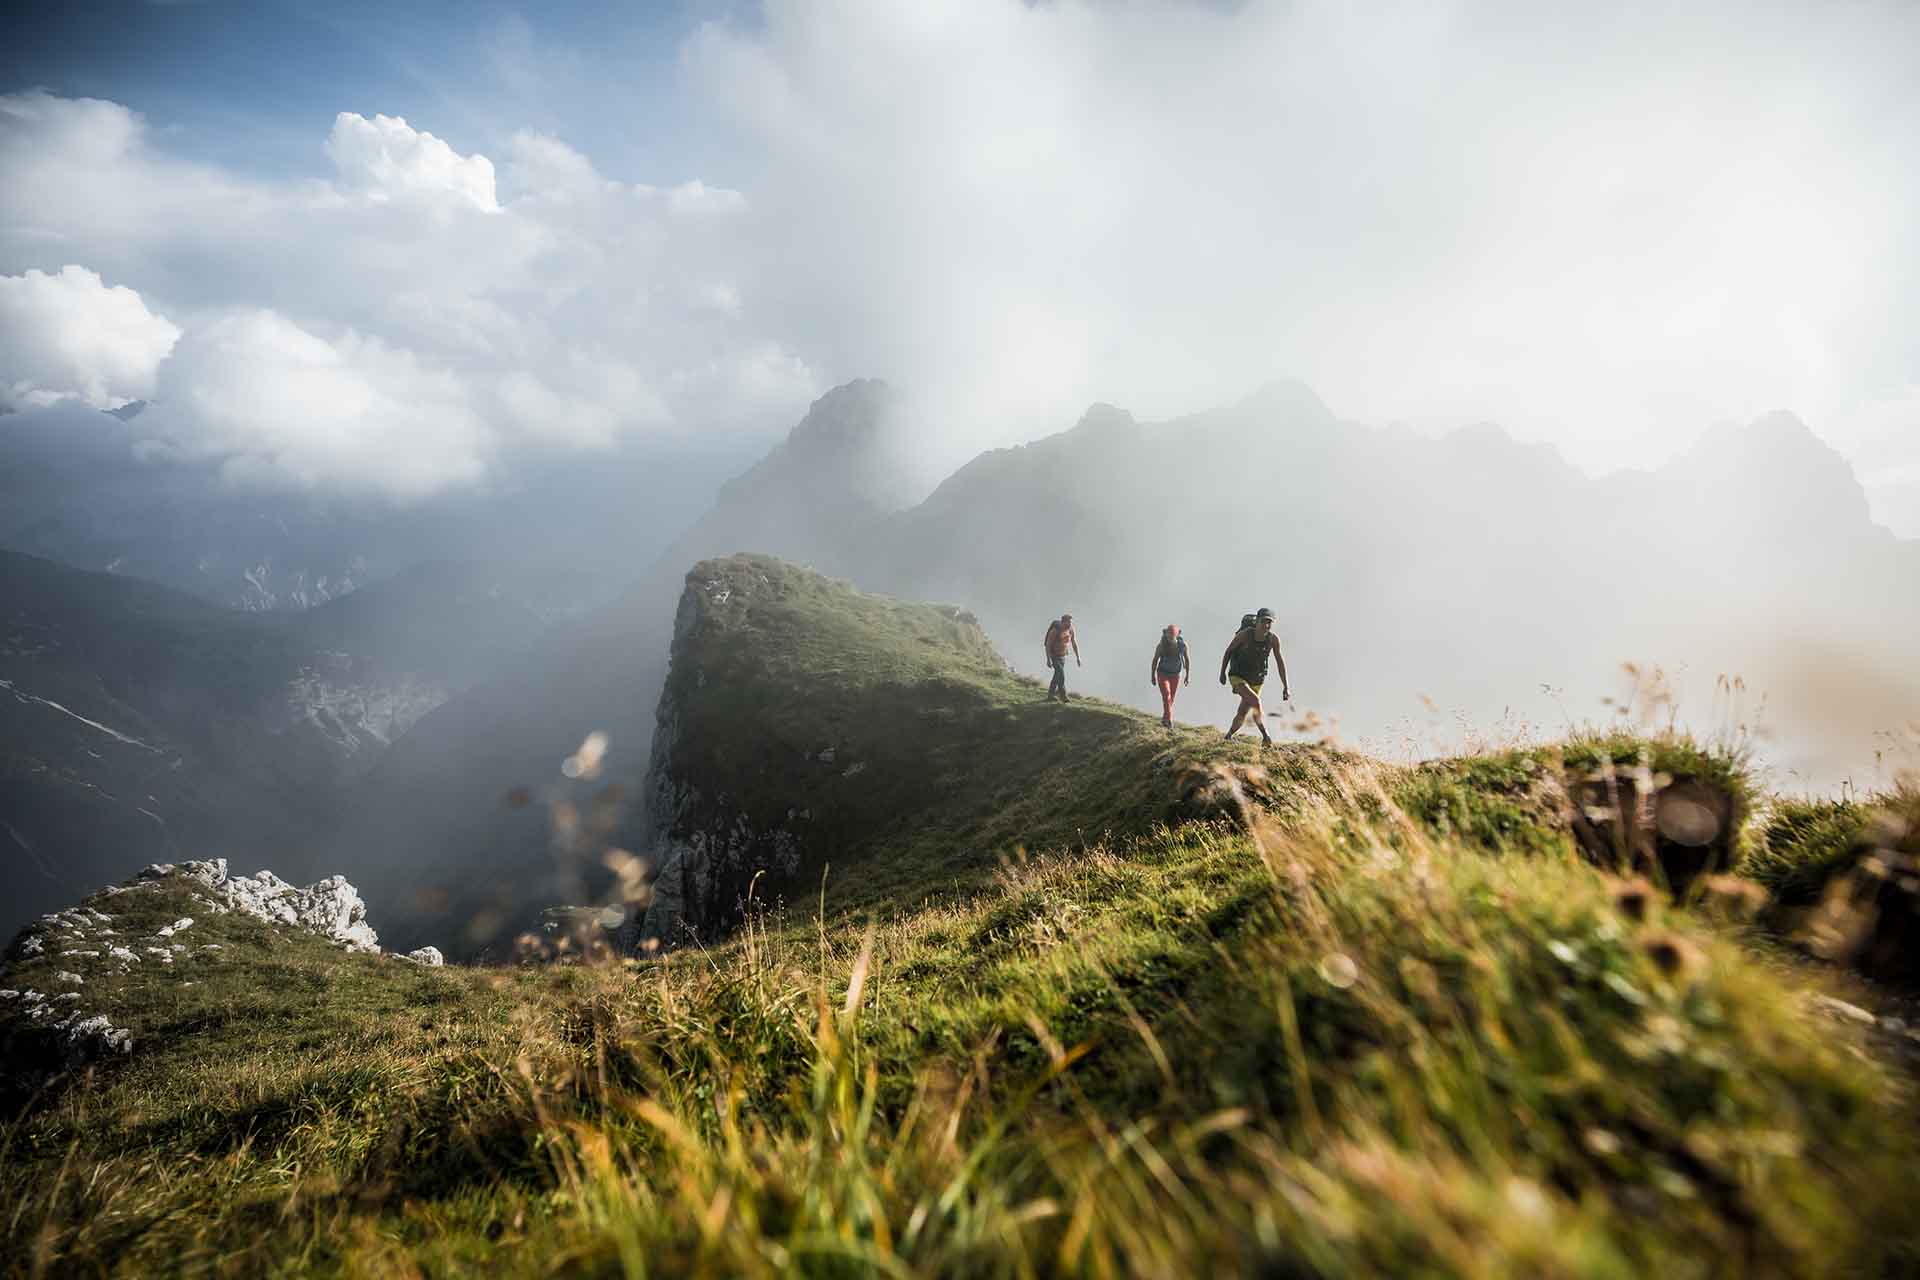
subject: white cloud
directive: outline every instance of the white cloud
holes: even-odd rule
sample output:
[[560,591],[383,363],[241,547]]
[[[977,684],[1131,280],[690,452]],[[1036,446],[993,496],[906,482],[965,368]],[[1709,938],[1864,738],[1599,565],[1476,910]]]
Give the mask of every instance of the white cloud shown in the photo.
[[675,213],[689,215],[720,214],[738,212],[746,207],[746,200],[742,193],[724,188],[711,187],[697,179],[673,187],[667,194],[668,205]]
[[597,172],[588,158],[560,139],[524,129],[512,138],[506,175],[514,195],[537,199],[588,198],[604,194],[614,185]]
[[124,286],[107,286],[98,274],[71,263],[51,274],[30,268],[20,276],[0,276],[0,402],[16,407],[49,404],[64,398],[76,398],[96,408],[112,408],[152,394],[155,372],[182,332],[163,315],[151,313],[138,293]]
[[462,156],[433,134],[412,129],[403,118],[377,114],[370,120],[351,112],[338,113],[325,147],[345,188],[379,204],[391,200],[436,201],[450,199],[486,212],[498,212],[493,165],[484,155]]
[[490,425],[475,409],[462,379],[423,363],[415,354],[348,331],[330,342],[269,310],[225,314],[189,332],[164,369],[156,405],[136,421],[179,456],[222,458],[230,476],[241,483],[378,491],[402,500],[481,480],[496,446]]
[[0,270],[36,269],[51,252],[139,289],[111,294],[164,311],[179,348],[152,376],[162,350],[144,364],[144,382],[93,357],[106,380],[88,394],[157,399],[142,423],[156,435],[147,453],[221,459],[235,480],[412,497],[483,482],[520,461],[617,449],[634,437],[671,438],[712,430],[766,436],[789,422],[822,387],[812,369],[755,315],[739,193],[693,181],[666,188],[608,180],[578,151],[557,138],[526,132],[510,141],[501,185],[487,156],[466,153],[394,116],[340,114],[326,143],[334,176],[267,182],[180,161],[154,143],[139,116],[121,106],[34,94],[0,97]]

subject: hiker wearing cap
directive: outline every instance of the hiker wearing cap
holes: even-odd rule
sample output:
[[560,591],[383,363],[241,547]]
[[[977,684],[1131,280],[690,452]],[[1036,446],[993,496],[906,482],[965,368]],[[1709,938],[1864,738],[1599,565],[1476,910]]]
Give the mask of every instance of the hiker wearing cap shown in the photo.
[[1254,625],[1237,633],[1223,654],[1219,681],[1226,685],[1231,678],[1231,686],[1242,700],[1225,737],[1230,740],[1251,714],[1265,744],[1270,745],[1271,740],[1264,723],[1265,714],[1259,697],[1267,674],[1269,657],[1276,663],[1281,683],[1283,702],[1290,699],[1286,669],[1277,638],[1271,630],[1274,615],[1270,609],[1262,608],[1254,616]]
[[1151,679],[1159,691],[1163,702],[1163,724],[1171,728],[1174,699],[1183,676],[1190,684],[1190,662],[1186,644],[1177,625],[1169,624],[1163,632],[1154,652],[1151,670]]
[[1054,671],[1048,692],[1049,701],[1056,696],[1063,702],[1068,700],[1065,672],[1066,659],[1070,651],[1077,666],[1081,665],[1071,613],[1067,613],[1049,624],[1045,637],[1044,646],[1048,664]]

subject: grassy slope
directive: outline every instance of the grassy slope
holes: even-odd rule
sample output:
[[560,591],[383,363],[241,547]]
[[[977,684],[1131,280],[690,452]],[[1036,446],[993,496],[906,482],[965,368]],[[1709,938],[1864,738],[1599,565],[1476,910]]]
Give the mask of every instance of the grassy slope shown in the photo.
[[[88,987],[146,1043],[11,1125],[0,1161],[0,1257],[19,1272],[450,1274],[479,1267],[530,1274],[1038,1274],[1823,1275],[1911,1268],[1911,1115],[1905,1080],[1879,1066],[1859,1028],[1822,1018],[1805,998],[1820,979],[1747,949],[1739,929],[1636,903],[1575,857],[1518,760],[1467,761],[1407,774],[1305,747],[1256,761],[1102,705],[1022,710],[1039,692],[963,644],[934,705],[974,695],[1007,726],[1033,715],[1076,743],[1043,806],[1018,814],[993,761],[979,761],[988,786],[956,760],[913,826],[876,829],[859,848],[868,868],[902,849],[892,885],[869,876],[816,921],[801,909],[765,918],[724,944],[643,964],[521,971],[429,970],[343,953],[228,916],[200,924],[235,949],[139,987]],[[1273,806],[1246,831],[1221,821],[1158,827],[1143,808],[1099,837],[1073,807],[1128,814],[1123,768],[1210,777]],[[924,742],[871,663],[832,672],[843,634],[795,661],[834,683],[840,738],[872,758]],[[765,697],[753,707],[769,731],[817,752],[817,722]],[[1018,855],[993,841],[1029,822],[1050,834]],[[0,986],[49,979],[16,959]],[[153,901],[154,923],[186,905]]]

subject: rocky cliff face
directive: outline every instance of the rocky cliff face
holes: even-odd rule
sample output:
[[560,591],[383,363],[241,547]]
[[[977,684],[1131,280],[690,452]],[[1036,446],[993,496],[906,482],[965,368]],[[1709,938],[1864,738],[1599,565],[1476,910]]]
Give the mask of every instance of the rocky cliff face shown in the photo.
[[641,931],[664,941],[711,935],[735,924],[754,901],[766,904],[785,894],[813,895],[830,861],[838,881],[863,876],[862,861],[890,831],[926,823],[940,805],[942,787],[958,783],[957,759],[1012,681],[972,615],[951,607],[908,603],[860,593],[849,586],[768,557],[738,556],[701,562],[688,575],[679,606],[645,789],[654,890]]
[[723,776],[700,770],[701,747],[690,738],[699,710],[689,704],[709,686],[708,661],[717,655],[703,649],[743,587],[738,576],[702,564],[690,574],[676,614],[668,682],[661,696],[644,797],[655,875],[640,935],[672,943],[678,934],[716,930],[730,914],[757,871],[765,870],[784,880],[797,876],[804,860],[811,812],[805,808],[750,814]]

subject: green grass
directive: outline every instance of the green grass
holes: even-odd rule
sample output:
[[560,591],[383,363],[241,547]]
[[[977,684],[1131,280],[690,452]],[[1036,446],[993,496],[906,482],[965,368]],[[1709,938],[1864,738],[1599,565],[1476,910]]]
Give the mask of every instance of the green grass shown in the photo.
[[1873,980],[1910,992],[1920,985],[1920,779],[1908,775],[1889,792],[1845,802],[1783,801],[1772,806],[1742,870],[1772,893],[1766,921],[1821,958],[1849,964]]
[[[1589,736],[1560,746],[1398,770],[1324,747],[1231,747],[1095,701],[1048,707],[954,613],[867,597],[768,561],[734,559],[740,593],[682,621],[682,644],[709,627],[699,663],[676,663],[684,768],[749,816],[812,806],[827,890],[762,896],[729,937],[645,960],[518,969],[418,968],[235,916],[208,916],[171,887],[95,899],[123,934],[194,916],[189,954],[168,969],[88,977],[86,1003],[134,1030],[137,1050],[22,1101],[0,1139],[0,1264],[9,1274],[831,1276],[1868,1276],[1920,1269],[1910,1202],[1916,1151],[1912,1086],[1877,1033],[1824,1015],[1813,998],[1845,978],[1753,945],[1747,931],[1627,888],[1581,856],[1570,833],[1565,788],[1598,769],[1701,779],[1752,802],[1739,759],[1679,740]],[[14,956],[0,985],[48,990],[64,958]]]
[[1765,887],[1777,905],[1800,908],[1817,902],[1830,878],[1851,864],[1874,807],[1870,802],[1792,799],[1775,802],[1762,823],[1757,838],[1742,865],[1741,872]]
[[[1201,822],[1005,863],[977,893],[890,914],[765,919],[720,947],[600,968],[423,970],[227,916],[204,926],[247,952],[122,987],[111,999],[145,1040],[137,1054],[41,1101],[5,1137],[0,1253],[20,1272],[422,1274],[1042,1274],[1824,1275],[1913,1263],[1901,1192],[1913,1158],[1907,1088],[1854,1035],[1807,1010],[1805,975],[1774,966],[1676,908],[1639,920],[1616,908],[1611,881],[1564,851],[1517,859],[1431,836],[1380,796],[1254,827]],[[151,921],[190,907],[152,891]]]

